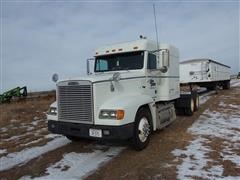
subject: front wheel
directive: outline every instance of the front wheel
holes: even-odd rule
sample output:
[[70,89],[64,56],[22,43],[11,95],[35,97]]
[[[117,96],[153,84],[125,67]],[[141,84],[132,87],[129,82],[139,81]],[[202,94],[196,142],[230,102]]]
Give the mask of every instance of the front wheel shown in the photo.
[[139,109],[136,115],[135,120],[134,131],[134,135],[132,140],[132,144],[135,150],[141,150],[145,148],[149,144],[151,131],[152,128],[151,124],[152,120],[150,111],[149,110],[145,108],[140,108],[142,109]]

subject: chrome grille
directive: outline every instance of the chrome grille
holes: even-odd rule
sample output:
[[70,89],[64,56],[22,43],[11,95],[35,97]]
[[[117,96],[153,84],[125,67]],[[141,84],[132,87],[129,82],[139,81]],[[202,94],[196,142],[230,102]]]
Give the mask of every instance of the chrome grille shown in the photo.
[[71,83],[60,85],[58,87],[58,104],[59,120],[62,121],[83,122],[88,123],[93,122],[93,114],[92,109],[93,111],[92,94],[92,86],[90,82],[86,81],[82,82],[78,82],[77,85],[67,85]]

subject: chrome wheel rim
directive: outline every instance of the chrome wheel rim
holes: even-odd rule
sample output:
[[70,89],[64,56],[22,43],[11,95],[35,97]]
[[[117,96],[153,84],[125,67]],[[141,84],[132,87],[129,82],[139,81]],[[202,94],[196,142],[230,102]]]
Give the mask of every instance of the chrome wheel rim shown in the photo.
[[150,125],[147,119],[148,118],[142,117],[139,123],[138,130],[138,135],[139,139],[141,142],[145,142],[147,139],[150,133]]

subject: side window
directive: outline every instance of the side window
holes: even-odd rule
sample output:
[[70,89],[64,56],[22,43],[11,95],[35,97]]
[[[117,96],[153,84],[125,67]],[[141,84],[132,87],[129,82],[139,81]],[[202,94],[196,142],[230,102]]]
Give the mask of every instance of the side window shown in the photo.
[[156,59],[156,55],[149,53],[148,54],[148,65],[147,63],[148,69],[156,69],[157,62]]
[[107,71],[108,69],[108,62],[105,60],[99,59],[97,62],[96,67],[96,71]]

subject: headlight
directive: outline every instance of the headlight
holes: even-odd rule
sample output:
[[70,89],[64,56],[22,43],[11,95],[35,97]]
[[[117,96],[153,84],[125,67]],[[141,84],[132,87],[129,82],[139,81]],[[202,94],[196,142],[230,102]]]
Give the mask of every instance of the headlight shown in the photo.
[[57,115],[57,108],[55,107],[50,107],[48,114],[51,115]]
[[124,110],[101,110],[99,116],[100,119],[115,119],[120,120],[124,118]]

